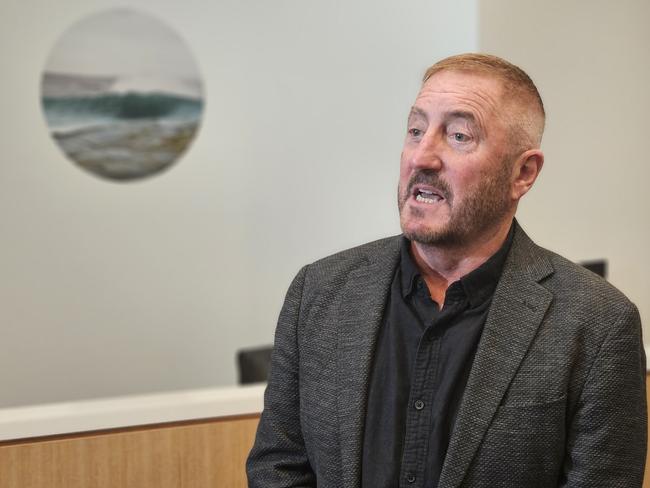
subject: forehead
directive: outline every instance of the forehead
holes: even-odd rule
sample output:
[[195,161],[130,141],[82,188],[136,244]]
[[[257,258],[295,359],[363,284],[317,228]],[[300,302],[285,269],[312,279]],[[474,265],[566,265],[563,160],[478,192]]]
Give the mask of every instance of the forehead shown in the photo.
[[478,119],[483,119],[491,117],[499,117],[505,108],[502,99],[503,87],[500,81],[485,75],[461,71],[450,71],[446,70],[434,74],[423,84],[415,100],[414,107],[428,114],[439,112],[464,111],[472,113]]

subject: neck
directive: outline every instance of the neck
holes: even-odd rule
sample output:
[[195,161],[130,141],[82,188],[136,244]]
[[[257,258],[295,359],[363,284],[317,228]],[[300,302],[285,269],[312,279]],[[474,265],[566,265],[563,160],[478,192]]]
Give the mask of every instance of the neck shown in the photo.
[[414,260],[426,283],[432,299],[442,308],[447,289],[451,284],[480,266],[499,250],[506,240],[512,221],[511,219],[506,219],[500,225],[473,239],[470,243],[452,248],[443,248],[432,245],[427,245],[416,242],[411,242],[411,249]]

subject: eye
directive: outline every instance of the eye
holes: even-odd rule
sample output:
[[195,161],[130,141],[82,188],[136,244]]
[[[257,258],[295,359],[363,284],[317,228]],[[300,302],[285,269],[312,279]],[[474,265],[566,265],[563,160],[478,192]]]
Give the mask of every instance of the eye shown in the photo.
[[423,135],[423,131],[421,129],[415,128],[410,128],[409,130],[408,128],[408,133],[410,136],[415,137],[417,138],[422,136]]
[[460,132],[456,132],[452,134],[453,139],[457,142],[468,142],[471,138],[466,134]]

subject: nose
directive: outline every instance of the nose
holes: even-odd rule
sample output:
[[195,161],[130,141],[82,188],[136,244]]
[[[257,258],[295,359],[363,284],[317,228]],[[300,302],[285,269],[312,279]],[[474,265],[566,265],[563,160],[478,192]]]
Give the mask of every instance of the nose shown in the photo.
[[442,168],[443,158],[442,160],[443,143],[437,133],[431,133],[427,132],[422,137],[417,144],[413,147],[410,159],[410,163],[413,169],[426,169],[438,171]]

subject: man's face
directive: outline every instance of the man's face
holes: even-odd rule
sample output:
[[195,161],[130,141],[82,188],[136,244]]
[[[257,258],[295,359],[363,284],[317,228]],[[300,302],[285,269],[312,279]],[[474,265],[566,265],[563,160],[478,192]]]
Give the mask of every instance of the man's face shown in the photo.
[[515,203],[511,197],[511,165],[509,156],[508,126],[499,82],[481,75],[455,71],[443,71],[433,75],[422,87],[409,115],[407,133],[401,158],[398,202],[402,231],[411,241],[443,247],[467,245],[511,218]]

